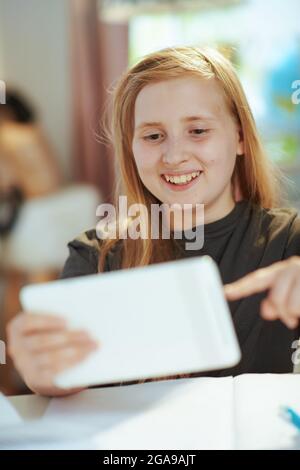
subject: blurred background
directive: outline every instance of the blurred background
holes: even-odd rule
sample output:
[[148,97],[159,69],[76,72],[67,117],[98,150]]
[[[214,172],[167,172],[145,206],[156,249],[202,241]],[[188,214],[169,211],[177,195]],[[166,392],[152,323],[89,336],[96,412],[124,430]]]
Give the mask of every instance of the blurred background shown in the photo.
[[[109,91],[125,68],[135,62],[146,53],[165,47],[183,44],[194,45],[207,44],[221,48],[235,64],[269,154],[269,158],[278,163],[286,176],[288,203],[300,209],[300,106],[292,102],[293,82],[300,79],[300,4],[298,0],[155,0],[0,0],[0,339],[5,339],[5,325],[20,309],[18,294],[23,284],[57,279],[68,255],[67,244],[73,237],[95,225],[95,209],[98,204],[112,201],[114,185],[114,157],[112,149],[99,140],[100,120],[104,110],[109,104]],[[0,364],[0,388],[8,394],[26,393],[26,389],[7,358],[7,364]]]

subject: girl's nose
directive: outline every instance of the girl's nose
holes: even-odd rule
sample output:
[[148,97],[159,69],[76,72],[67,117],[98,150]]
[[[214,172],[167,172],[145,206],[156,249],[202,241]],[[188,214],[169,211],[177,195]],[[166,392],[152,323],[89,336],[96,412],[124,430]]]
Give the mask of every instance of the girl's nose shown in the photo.
[[178,141],[169,142],[164,149],[162,159],[163,163],[167,164],[168,165],[177,165],[182,162],[188,160],[188,154],[186,150],[180,141],[176,140]]

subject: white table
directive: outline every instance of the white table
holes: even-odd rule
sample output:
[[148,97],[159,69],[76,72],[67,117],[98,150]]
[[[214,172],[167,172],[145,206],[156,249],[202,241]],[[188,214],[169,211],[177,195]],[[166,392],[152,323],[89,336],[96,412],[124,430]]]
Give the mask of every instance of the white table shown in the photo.
[[[300,374],[246,374],[233,378],[217,378],[181,379],[177,381],[161,381],[138,385],[115,387],[107,387],[84,391],[68,397],[62,397],[50,402],[50,398],[33,395],[13,396],[8,399],[23,419],[29,420],[43,416],[50,403],[46,418],[58,419],[70,427],[79,426],[80,430],[87,424],[95,429],[98,436],[97,449],[147,449],[148,444],[153,449],[221,449],[276,449],[300,448],[300,433],[278,413],[283,406],[290,406],[300,413]],[[219,419],[217,429],[214,423]]]

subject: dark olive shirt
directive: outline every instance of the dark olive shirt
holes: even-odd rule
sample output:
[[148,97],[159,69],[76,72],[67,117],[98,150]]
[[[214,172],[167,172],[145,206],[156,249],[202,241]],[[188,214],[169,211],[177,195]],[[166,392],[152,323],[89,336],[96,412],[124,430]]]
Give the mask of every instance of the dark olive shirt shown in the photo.
[[[288,208],[268,209],[263,209],[247,201],[242,201],[237,203],[232,211],[223,218],[211,223],[204,225],[204,244],[202,248],[196,251],[186,249],[185,242],[189,239],[176,240],[178,250],[174,258],[186,258],[192,256],[210,255],[218,265],[223,283],[230,283],[253,271],[270,265],[278,261],[286,259],[294,255],[300,256],[300,220],[295,209]],[[292,355],[295,350],[295,341],[300,335],[299,327],[290,331],[281,321],[264,321],[260,314],[260,303],[268,292],[263,292],[229,303],[231,313],[242,353],[242,359],[236,367],[229,369],[203,373],[192,373],[190,377],[201,376],[216,376],[237,375],[243,373],[287,373],[293,371]],[[60,277],[65,278],[97,273],[98,256],[101,242],[97,238],[95,230],[89,230],[76,238],[68,244],[70,253]],[[107,256],[105,271],[120,269],[120,250],[116,249]]]

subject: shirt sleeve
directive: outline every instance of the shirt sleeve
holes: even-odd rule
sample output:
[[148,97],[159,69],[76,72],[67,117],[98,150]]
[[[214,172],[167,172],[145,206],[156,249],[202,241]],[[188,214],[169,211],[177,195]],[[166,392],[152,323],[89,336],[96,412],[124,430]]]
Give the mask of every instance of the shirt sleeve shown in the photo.
[[99,252],[96,248],[85,243],[77,239],[75,239],[68,243],[69,255],[61,272],[59,278],[63,279],[86,275],[94,274],[98,273],[98,262]]

